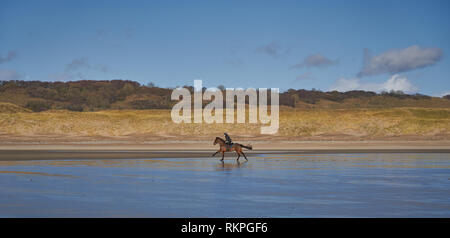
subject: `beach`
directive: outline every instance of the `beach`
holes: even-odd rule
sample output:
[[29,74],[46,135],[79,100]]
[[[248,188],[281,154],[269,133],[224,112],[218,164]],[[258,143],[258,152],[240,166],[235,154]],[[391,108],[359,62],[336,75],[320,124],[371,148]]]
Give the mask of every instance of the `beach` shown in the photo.
[[3,189],[0,198],[0,217],[249,217],[448,217],[450,209],[448,201],[450,141],[269,141],[255,140],[235,141],[252,145],[254,150],[245,150],[248,161],[243,158],[236,162],[236,152],[226,152],[224,161],[220,161],[221,155],[211,156],[219,148],[210,141],[178,141],[173,140],[157,141],[91,140],[58,142],[41,140],[40,142],[3,142],[0,146],[0,185]]
[[448,187],[450,183],[449,174],[450,166],[449,153],[377,153],[322,153],[286,152],[248,153],[248,161],[228,157],[222,162],[217,158],[207,158],[207,152],[186,152],[127,151],[116,151],[112,152],[48,151],[30,151],[10,152],[33,158],[35,154],[43,156],[38,160],[0,160],[0,217],[219,217],[385,217],[446,217],[450,216],[449,192]]
[[[151,142],[142,142],[138,143],[134,142],[91,141],[89,142],[47,143],[6,143],[0,144],[0,160],[41,160],[66,158],[89,159],[161,158],[176,158],[209,157],[218,149],[218,145],[213,145],[212,142],[204,141],[173,141]],[[450,141],[299,141],[246,141],[253,146],[253,150],[247,150],[243,152],[250,155],[255,154],[269,154],[273,153],[292,154],[300,153],[309,154],[363,153],[450,153]],[[235,152],[227,152],[225,156],[230,157],[236,156]],[[215,155],[218,159],[221,155]]]

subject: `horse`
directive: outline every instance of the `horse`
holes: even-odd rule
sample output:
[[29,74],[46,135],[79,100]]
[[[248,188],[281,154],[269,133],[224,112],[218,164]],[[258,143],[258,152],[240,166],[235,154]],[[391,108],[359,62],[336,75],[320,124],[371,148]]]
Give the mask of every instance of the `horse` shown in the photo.
[[224,159],[224,153],[226,152],[230,152],[235,151],[238,155],[237,160],[238,162],[241,154],[242,154],[246,160],[247,162],[248,160],[245,154],[243,153],[242,148],[246,148],[247,149],[252,150],[252,146],[245,146],[241,144],[237,143],[233,143],[231,146],[225,143],[225,142],[226,141],[219,137],[216,137],[214,141],[213,145],[219,144],[220,146],[219,150],[212,155],[214,157],[217,153],[221,152],[222,154],[222,159],[219,161],[223,161]]

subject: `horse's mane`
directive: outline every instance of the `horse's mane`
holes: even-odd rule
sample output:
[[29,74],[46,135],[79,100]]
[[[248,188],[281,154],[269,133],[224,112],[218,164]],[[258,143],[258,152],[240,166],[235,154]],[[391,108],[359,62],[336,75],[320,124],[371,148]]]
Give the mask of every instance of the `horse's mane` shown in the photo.
[[216,137],[216,141],[218,139],[222,141],[223,142],[224,142],[226,141],[219,137]]

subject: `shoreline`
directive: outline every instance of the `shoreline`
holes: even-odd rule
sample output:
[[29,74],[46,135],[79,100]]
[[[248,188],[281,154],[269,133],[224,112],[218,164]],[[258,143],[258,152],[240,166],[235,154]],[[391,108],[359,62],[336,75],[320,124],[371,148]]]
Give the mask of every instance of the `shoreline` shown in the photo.
[[[220,159],[220,155],[210,156],[219,148],[210,142],[193,141],[187,142],[169,141],[148,143],[146,144],[129,142],[127,143],[110,143],[98,141],[97,142],[83,143],[20,143],[0,144],[0,161],[50,160],[75,159],[132,159],[155,158],[188,158],[199,157],[203,158]],[[260,154],[340,154],[363,153],[450,153],[450,141],[345,141],[255,141],[250,142],[253,146],[254,150],[243,152],[250,156],[254,156]],[[229,152],[224,155],[227,157],[236,157],[235,152]]]
[[[124,141],[98,140],[97,141],[67,142],[0,142],[0,151],[9,150],[55,150],[96,151],[102,150],[111,151],[172,151],[185,151],[214,150],[218,148],[218,145],[213,145],[212,141],[182,141],[178,140],[156,141]],[[252,145],[254,151],[266,151],[275,150],[279,151],[300,150],[412,150],[416,149],[425,150],[450,150],[450,140],[425,140],[384,141],[380,140],[360,141],[305,141],[271,140],[263,140],[259,141],[253,140],[244,140],[235,142],[246,145]]]

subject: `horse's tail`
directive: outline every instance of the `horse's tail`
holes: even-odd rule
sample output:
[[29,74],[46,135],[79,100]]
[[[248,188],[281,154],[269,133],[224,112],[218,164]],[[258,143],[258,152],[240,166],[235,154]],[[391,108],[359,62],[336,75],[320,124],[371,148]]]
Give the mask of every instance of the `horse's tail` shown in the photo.
[[252,146],[250,145],[245,146],[245,145],[240,144],[240,146],[247,149],[252,150]]

